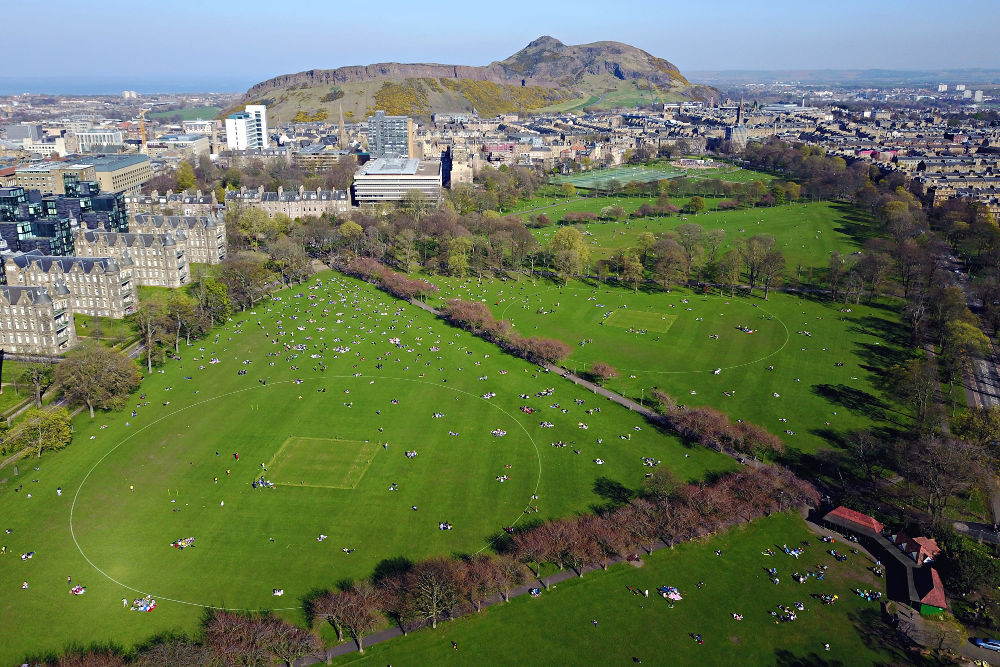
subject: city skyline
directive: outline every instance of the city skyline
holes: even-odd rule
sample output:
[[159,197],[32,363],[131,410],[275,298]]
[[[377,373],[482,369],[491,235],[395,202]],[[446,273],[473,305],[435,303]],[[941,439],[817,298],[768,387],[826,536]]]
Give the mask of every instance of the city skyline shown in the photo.
[[742,3],[724,0],[666,8],[637,0],[618,2],[613,13],[595,2],[547,5],[517,1],[506,4],[498,17],[496,8],[466,7],[460,12],[429,14],[397,0],[385,1],[378,26],[373,25],[364,7],[334,7],[318,0],[301,2],[293,15],[276,13],[260,0],[246,0],[235,14],[231,7],[180,0],[167,16],[153,7],[108,0],[97,11],[61,0],[49,0],[36,4],[19,3],[6,9],[10,25],[30,25],[44,15],[61,17],[46,25],[53,35],[43,50],[28,31],[12,31],[7,42],[12,52],[32,53],[14,76],[0,76],[0,93],[33,92],[99,94],[131,89],[141,92],[216,91],[237,92],[270,77],[307,70],[386,62],[482,65],[508,57],[541,35],[550,35],[569,45],[611,40],[630,44],[676,64],[682,73],[708,70],[955,69],[1000,67],[1000,46],[989,34],[1000,21],[1000,6],[959,0],[948,7],[949,16],[977,15],[977,20],[943,33],[939,6],[923,1],[888,1],[877,6],[851,0],[835,8],[790,2]]

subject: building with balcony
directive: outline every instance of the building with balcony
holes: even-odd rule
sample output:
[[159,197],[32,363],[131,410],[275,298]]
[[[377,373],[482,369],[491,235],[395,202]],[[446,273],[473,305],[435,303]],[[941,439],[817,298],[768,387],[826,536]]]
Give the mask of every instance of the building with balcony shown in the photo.
[[268,132],[266,106],[262,105],[246,105],[244,111],[232,114],[225,121],[228,150],[268,149]]
[[74,319],[70,304],[70,292],[63,284],[53,290],[40,287],[27,287],[7,285],[0,285],[0,348],[13,355],[50,356],[59,356],[75,345],[77,341]]
[[77,257],[111,257],[121,262],[127,257],[132,261],[132,276],[138,286],[151,286],[177,288],[187,284],[190,279],[190,268],[185,254],[186,240],[183,232],[169,233],[120,233],[87,230],[77,235],[75,243]]
[[166,216],[141,213],[134,215],[130,222],[131,231],[143,234],[172,234],[176,240],[183,234],[185,246],[185,255],[188,262],[207,264],[219,264],[226,256],[227,245],[225,220],[221,214],[201,216]]
[[37,251],[6,254],[2,256],[7,285],[21,287],[44,287],[52,294],[56,294],[61,287],[69,290],[69,307],[74,313],[115,318],[121,318],[135,311],[137,303],[137,290],[132,275],[132,262],[126,254],[120,261],[110,257],[48,256]]

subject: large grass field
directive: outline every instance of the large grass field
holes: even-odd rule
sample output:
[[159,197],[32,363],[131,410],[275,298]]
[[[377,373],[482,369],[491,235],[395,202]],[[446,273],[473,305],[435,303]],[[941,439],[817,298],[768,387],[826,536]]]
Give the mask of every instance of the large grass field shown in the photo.
[[[306,285],[282,291],[276,300],[241,315],[146,378],[124,411],[74,418],[74,441],[66,450],[21,462],[18,477],[10,467],[0,472],[0,541],[9,551],[0,558],[0,627],[7,628],[0,646],[0,664],[10,664],[33,652],[58,651],[68,643],[114,640],[128,646],[166,630],[195,631],[204,606],[276,610],[302,623],[302,597],[346,578],[367,576],[382,559],[476,552],[486,547],[490,537],[522,520],[529,505],[539,505],[538,519],[568,515],[604,503],[602,477],[636,488],[643,482],[642,456],[656,457],[685,480],[735,468],[733,460],[701,449],[689,449],[617,405],[498,351],[496,347],[446,325],[429,314],[350,279],[323,274]],[[120,601],[149,593],[160,603],[153,613],[129,612]],[[66,576],[87,587],[86,596],[69,596]],[[171,548],[175,539],[195,537],[194,548]],[[261,476],[276,488],[251,486]],[[438,531],[441,521],[452,522],[454,530]],[[285,597],[272,597],[273,588],[284,588]],[[19,553],[36,552],[24,562]]]
[[219,107],[209,106],[201,106],[147,114],[152,118],[168,118],[179,114],[185,121],[196,120],[210,120],[215,118],[223,109]]
[[[660,235],[683,224],[696,223],[708,230],[723,229],[727,236],[719,252],[734,248],[741,239],[762,233],[774,236],[778,247],[786,257],[786,274],[805,280],[809,268],[826,270],[833,250],[845,256],[860,249],[865,233],[866,218],[855,207],[831,202],[817,202],[785,205],[769,208],[730,210],[724,211],[713,210],[697,215],[642,219],[617,222],[597,222],[577,225],[591,246],[592,260],[609,258],[622,248],[636,248],[640,234],[647,232]],[[570,203],[556,204],[542,210],[553,220],[559,220],[566,212],[575,210],[595,212],[608,205],[608,199],[583,199]],[[533,230],[536,237],[544,246],[555,232],[555,226]],[[630,212],[647,200],[623,197],[621,204]],[[709,199],[709,207],[716,203]],[[680,205],[687,200],[676,200]]]
[[[461,280],[434,278],[442,289],[434,303],[458,298],[486,301],[496,316],[509,319],[522,335],[553,336],[571,345],[573,351],[564,366],[581,373],[598,360],[610,363],[619,370],[619,377],[606,383],[609,388],[639,400],[648,399],[653,388],[660,388],[687,405],[711,405],[735,417],[759,423],[781,437],[789,448],[809,455],[833,443],[850,430],[860,428],[891,428],[909,419],[876,388],[884,369],[895,360],[906,340],[897,310],[890,306],[849,305],[772,290],[768,302],[757,292],[752,296],[732,296],[715,289],[708,295],[683,289],[647,292],[576,281],[564,287],[548,281]],[[635,324],[622,327],[614,323],[625,311]],[[668,331],[663,332],[664,318],[673,319]],[[640,317],[656,326],[642,327]]]
[[[885,664],[906,659],[879,639],[879,602],[864,601],[853,589],[884,590],[883,584],[867,568],[873,564],[863,555],[849,555],[847,562],[837,562],[797,516],[784,514],[762,519],[706,541],[688,543],[644,557],[641,569],[627,563],[564,582],[534,598],[524,596],[461,619],[367,648],[365,655],[349,654],[335,664],[384,665],[388,664],[551,665],[632,664],[633,657],[654,665],[856,665]],[[795,621],[778,623],[770,613],[781,605],[790,608],[798,601],[804,604]],[[789,575],[814,569],[820,564],[830,567],[822,581],[810,577],[801,585]],[[671,607],[654,592],[661,586],[677,586],[683,598]],[[782,553],[782,545],[796,546],[807,541],[806,554],[797,560]],[[838,594],[835,605],[825,605],[813,595]],[[765,567],[778,569],[779,585],[771,583]],[[650,597],[632,595],[628,587],[650,591]],[[701,634],[705,644],[696,643],[690,634]],[[777,556],[763,556],[764,549],[773,549]],[[733,612],[743,614],[742,622],[732,619]]]

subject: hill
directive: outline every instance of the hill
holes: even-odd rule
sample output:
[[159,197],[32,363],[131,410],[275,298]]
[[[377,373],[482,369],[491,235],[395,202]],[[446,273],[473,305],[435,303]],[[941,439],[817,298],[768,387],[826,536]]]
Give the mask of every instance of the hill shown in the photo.
[[713,89],[691,84],[673,64],[635,47],[610,41],[571,46],[544,35],[508,58],[485,66],[385,63],[285,74],[256,84],[248,90],[241,103],[266,103],[272,123],[334,119],[341,104],[348,120],[364,118],[378,108],[392,114],[423,116],[436,112],[478,111],[482,115],[545,109],[605,108],[710,97]]

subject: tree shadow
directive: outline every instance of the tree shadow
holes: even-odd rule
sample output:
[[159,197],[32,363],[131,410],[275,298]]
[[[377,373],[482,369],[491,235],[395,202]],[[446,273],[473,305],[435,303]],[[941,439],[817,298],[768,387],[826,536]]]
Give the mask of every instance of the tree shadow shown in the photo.
[[312,589],[299,598],[302,604],[303,614],[308,627],[313,627],[317,614],[317,607],[318,601],[330,591],[317,587]]
[[873,420],[880,421],[887,421],[886,411],[891,409],[885,402],[872,394],[843,384],[832,384],[824,383],[811,386],[812,392],[830,402],[866,416]]
[[374,568],[371,578],[373,584],[377,585],[383,581],[398,576],[406,575],[412,569],[414,565],[413,561],[408,558],[401,556],[397,556],[380,560]]
[[593,489],[596,494],[607,501],[612,504],[621,505],[628,503],[635,496],[635,492],[630,489],[620,482],[605,476],[595,479]]
[[505,530],[501,530],[494,533],[486,538],[487,542],[495,553],[501,554],[512,553],[514,549],[513,535],[518,533],[530,531],[539,526],[544,522],[540,519],[536,518],[526,518],[512,527],[511,533]]
[[822,657],[817,652],[812,652],[803,657],[797,656],[787,649],[779,649],[775,651],[775,665],[778,667],[843,667],[844,663],[838,660],[827,659]]

